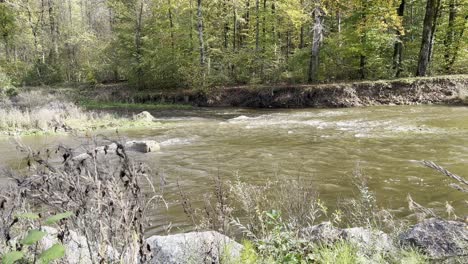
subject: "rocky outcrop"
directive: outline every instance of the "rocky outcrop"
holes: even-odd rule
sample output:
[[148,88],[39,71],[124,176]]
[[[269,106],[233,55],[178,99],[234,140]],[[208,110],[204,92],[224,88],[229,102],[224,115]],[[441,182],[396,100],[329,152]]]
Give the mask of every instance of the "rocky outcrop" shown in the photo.
[[459,258],[461,257],[468,261],[468,228],[466,223],[454,221],[448,221],[432,218],[417,224],[407,231],[400,235],[400,242],[404,245],[419,248],[424,253],[432,259],[441,260],[451,258]]
[[133,120],[137,121],[150,122],[154,120],[154,118],[149,112],[145,111],[142,112],[133,116]]
[[382,254],[387,254],[395,252],[397,249],[394,245],[392,238],[383,232],[360,227],[342,229],[334,227],[329,221],[321,224],[304,229],[303,230],[301,236],[305,239],[313,243],[320,244],[332,244],[341,240],[349,242],[353,244],[357,247],[360,254],[364,256],[371,257],[377,253]]
[[179,264],[183,263],[216,264],[221,263],[228,260],[232,261],[239,257],[243,247],[241,245],[227,237],[217,232],[211,231],[206,232],[193,232],[189,233],[165,236],[154,236],[149,238],[146,242],[150,245],[153,256],[152,260],[149,262],[152,264]]

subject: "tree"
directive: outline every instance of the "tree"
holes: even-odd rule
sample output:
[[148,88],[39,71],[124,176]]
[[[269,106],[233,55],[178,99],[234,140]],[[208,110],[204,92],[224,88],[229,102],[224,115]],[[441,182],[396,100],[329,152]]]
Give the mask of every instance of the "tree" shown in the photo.
[[436,26],[437,20],[437,16],[439,11],[440,5],[440,0],[427,0],[426,10],[423,25],[422,41],[419,56],[418,65],[417,69],[416,76],[426,76],[429,65],[430,65],[431,55],[433,47],[433,42]]
[[309,67],[309,71],[308,82],[317,82],[318,80],[319,61],[320,49],[321,44],[322,46],[324,28],[323,24],[323,20],[325,15],[325,12],[321,6],[320,0],[315,0],[315,6],[312,13],[314,22],[313,27],[313,36],[311,48],[310,62]]
[[[394,45],[393,64],[393,68],[396,72],[394,77],[400,77],[400,75],[402,71],[403,47],[403,41],[402,37],[404,33],[402,29],[397,29],[397,38]],[[397,15],[402,19],[404,15],[406,2],[405,0],[401,0],[401,2],[399,6],[397,11]]]

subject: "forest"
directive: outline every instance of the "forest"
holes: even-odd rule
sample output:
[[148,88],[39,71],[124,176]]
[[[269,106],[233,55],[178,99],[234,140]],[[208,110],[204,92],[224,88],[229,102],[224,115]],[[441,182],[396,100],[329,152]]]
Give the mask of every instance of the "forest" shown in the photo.
[[466,31],[468,16],[468,0],[462,0],[272,0],[18,0],[0,0],[0,81],[3,87],[12,86],[50,85],[64,83],[103,83],[127,81],[131,86],[143,89],[166,89],[282,83],[327,83],[352,80],[371,80],[418,76],[455,74],[468,72],[468,35]]

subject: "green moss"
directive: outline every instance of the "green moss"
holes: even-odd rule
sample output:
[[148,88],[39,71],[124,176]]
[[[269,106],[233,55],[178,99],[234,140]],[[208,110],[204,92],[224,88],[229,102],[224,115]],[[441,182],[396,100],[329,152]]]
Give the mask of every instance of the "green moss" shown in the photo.
[[80,100],[79,105],[88,109],[123,109],[146,110],[178,110],[191,109],[194,107],[190,105],[180,104],[168,104],[164,103],[152,104],[130,103],[112,102],[101,102],[89,100]]

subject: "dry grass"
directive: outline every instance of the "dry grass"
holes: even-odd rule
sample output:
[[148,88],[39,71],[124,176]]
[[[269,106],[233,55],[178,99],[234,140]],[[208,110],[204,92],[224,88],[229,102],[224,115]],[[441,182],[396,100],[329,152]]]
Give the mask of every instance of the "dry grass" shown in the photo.
[[[93,263],[138,263],[147,261],[151,256],[145,241],[145,229],[148,225],[147,214],[161,197],[155,193],[150,196],[142,192],[142,185],[152,184],[148,175],[148,170],[143,164],[135,164],[127,155],[124,147],[119,142],[115,142],[118,146],[116,153],[101,154],[90,152],[93,159],[81,160],[73,160],[73,154],[68,148],[60,147],[56,150],[37,152],[19,144],[19,147],[27,156],[27,162],[30,172],[18,174],[10,172],[10,177],[14,180],[14,184],[7,189],[2,189],[0,197],[1,204],[0,211],[0,248],[6,251],[15,250],[15,238],[23,236],[22,232],[30,227],[38,228],[37,223],[18,221],[17,214],[28,212],[35,212],[45,216],[63,212],[73,212],[73,217],[68,221],[62,221],[58,228],[60,241],[67,241],[71,229],[87,239],[87,245],[80,245],[89,251]],[[60,166],[50,161],[63,156],[63,162]]]
[[39,91],[22,92],[11,100],[7,99],[1,100],[0,105],[4,105],[0,109],[0,133],[17,135],[35,133],[40,133],[80,131],[113,128],[118,127],[123,128],[137,126],[143,126],[152,125],[148,122],[134,121],[128,118],[124,118],[105,113],[100,113],[82,110],[81,108],[59,96]]

